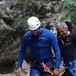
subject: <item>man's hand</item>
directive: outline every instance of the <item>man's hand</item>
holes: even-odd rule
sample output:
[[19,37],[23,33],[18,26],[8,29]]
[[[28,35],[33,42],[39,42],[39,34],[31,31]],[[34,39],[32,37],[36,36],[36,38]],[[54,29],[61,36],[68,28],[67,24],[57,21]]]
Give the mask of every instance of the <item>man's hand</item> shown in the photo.
[[53,76],[59,76],[59,72],[60,73],[58,68],[55,68],[53,72]]
[[19,67],[16,72],[16,76],[21,76],[21,72],[22,74],[21,69],[20,67]]

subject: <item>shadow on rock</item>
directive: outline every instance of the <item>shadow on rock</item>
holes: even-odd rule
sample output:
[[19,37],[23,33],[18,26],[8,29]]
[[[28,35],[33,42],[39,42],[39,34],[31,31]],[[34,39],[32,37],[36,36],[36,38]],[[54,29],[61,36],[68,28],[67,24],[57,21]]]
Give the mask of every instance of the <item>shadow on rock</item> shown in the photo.
[[15,67],[15,61],[7,60],[9,61],[1,61],[0,64],[0,74],[11,73],[14,71]]

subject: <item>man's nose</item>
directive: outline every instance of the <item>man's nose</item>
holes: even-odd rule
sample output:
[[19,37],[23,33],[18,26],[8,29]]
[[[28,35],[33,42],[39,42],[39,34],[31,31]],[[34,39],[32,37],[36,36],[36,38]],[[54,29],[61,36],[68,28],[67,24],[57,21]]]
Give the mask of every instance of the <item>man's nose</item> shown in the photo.
[[62,31],[61,33],[60,31],[60,35],[63,35]]

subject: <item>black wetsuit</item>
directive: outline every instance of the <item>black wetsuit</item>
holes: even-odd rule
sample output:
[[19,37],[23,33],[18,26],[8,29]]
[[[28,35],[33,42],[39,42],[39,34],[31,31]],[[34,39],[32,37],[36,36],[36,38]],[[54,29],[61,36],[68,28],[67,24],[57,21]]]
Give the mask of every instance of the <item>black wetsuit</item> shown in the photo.
[[[63,58],[65,64],[71,61],[76,60],[76,33],[70,33],[70,34],[65,37],[66,38],[58,37],[58,43],[61,51],[61,55]],[[62,75],[65,76],[71,76],[73,75],[69,74],[70,72],[67,74],[69,75]]]

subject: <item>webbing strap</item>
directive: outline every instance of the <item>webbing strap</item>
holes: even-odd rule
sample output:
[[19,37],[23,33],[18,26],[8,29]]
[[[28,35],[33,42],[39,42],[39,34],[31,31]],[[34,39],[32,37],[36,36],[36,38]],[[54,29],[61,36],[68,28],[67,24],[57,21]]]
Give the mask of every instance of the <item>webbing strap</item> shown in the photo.
[[76,64],[76,60],[72,61],[71,61],[65,64],[65,67],[70,71],[73,76],[74,76],[76,68],[73,66]]

